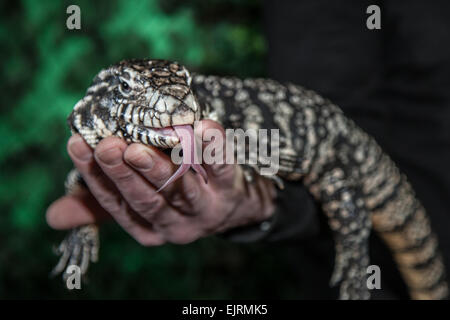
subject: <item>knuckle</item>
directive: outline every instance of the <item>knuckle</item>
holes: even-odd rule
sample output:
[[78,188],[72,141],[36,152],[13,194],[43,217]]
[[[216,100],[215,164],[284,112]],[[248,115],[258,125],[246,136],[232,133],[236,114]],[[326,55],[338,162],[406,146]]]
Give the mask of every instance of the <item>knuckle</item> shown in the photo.
[[195,203],[200,201],[200,193],[198,189],[199,188],[193,187],[186,190],[185,195],[185,197],[188,202]]
[[149,210],[156,213],[162,209],[164,205],[164,199],[160,196],[156,196],[151,198],[150,199],[147,203],[148,207]]
[[183,192],[176,191],[172,193],[169,197],[169,201],[171,205],[177,208],[194,207],[196,208],[200,206],[202,200],[200,196],[200,190],[195,187],[191,187],[189,188]]
[[117,212],[120,211],[121,207],[121,201],[119,196],[113,196],[105,194],[100,194],[95,197],[97,201],[107,212],[112,213],[112,214]]
[[186,201],[184,196],[182,193],[178,192],[174,192],[170,197],[170,204],[177,208],[182,207],[186,205]]
[[149,215],[153,215],[158,212],[163,208],[164,202],[162,197],[158,196],[153,196],[155,197],[150,197],[147,199],[136,199],[132,201],[131,200],[130,206],[137,212],[144,215],[145,214],[147,218]]
[[135,177],[133,171],[130,169],[124,166],[120,166],[116,168],[112,170],[111,169],[110,175],[111,179],[118,183],[125,183],[133,181],[134,177]]

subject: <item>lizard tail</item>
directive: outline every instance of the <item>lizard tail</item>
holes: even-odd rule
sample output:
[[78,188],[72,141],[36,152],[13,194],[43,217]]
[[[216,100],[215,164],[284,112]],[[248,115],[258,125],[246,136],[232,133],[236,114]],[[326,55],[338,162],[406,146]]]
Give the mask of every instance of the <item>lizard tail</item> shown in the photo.
[[[378,187],[372,186],[370,194],[366,199],[366,204],[372,213],[372,222],[373,228],[392,251],[392,255],[413,299],[427,300],[444,299],[448,297],[448,284],[446,280],[445,269],[442,256],[439,251],[437,237],[432,231],[429,219],[425,210],[416,196],[411,186],[404,175],[400,174],[392,161],[385,155],[385,181],[380,183]],[[368,179],[365,181],[378,181],[372,176],[372,180]]]

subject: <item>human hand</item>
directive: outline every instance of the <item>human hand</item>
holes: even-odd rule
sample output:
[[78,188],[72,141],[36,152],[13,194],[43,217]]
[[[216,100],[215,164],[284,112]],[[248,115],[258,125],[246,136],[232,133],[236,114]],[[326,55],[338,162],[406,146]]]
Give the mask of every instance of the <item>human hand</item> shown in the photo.
[[[47,215],[48,224],[55,229],[67,229],[92,223],[96,223],[111,217],[127,232],[142,245],[149,246],[161,245],[167,242],[171,243],[184,244],[235,227],[266,220],[272,215],[275,209],[274,200],[276,193],[275,188],[269,180],[258,176],[255,183],[246,185],[241,167],[233,164],[203,164],[210,180],[205,184],[201,176],[189,171],[181,178],[158,193],[156,191],[178,168],[165,153],[156,148],[138,144],[127,145],[122,139],[111,137],[101,140],[94,152],[79,135],[74,135],[68,141],[68,152],[74,164],[83,177],[89,189],[84,189],[72,195],[67,195],[57,200],[48,208]],[[208,129],[219,129],[224,136],[224,129],[212,120],[202,120],[202,133]]]

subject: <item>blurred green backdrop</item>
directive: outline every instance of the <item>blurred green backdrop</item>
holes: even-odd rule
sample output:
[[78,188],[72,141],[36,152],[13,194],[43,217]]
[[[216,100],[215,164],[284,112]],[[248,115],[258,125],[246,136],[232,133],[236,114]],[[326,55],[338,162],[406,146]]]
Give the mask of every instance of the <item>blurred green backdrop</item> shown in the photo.
[[[292,248],[286,247],[282,250],[263,244],[237,245],[213,237],[185,246],[166,245],[158,248],[142,248],[118,227],[111,223],[104,227],[101,235],[102,245],[100,262],[92,267],[89,274],[89,283],[80,290],[72,293],[65,289],[60,279],[49,279],[48,274],[57,259],[50,249],[62,239],[63,233],[51,230],[45,223],[46,206],[64,193],[63,182],[71,164],[64,147],[69,135],[65,119],[78,99],[82,97],[93,76],[102,68],[125,58],[156,58],[175,59],[198,71],[219,74],[232,74],[240,76],[263,76],[266,45],[261,31],[259,2],[255,0],[233,1],[212,0],[88,1],[1,1],[0,33],[2,74],[0,81],[2,103],[0,113],[0,298],[260,298],[299,298],[298,288],[293,287],[288,263]],[[81,30],[66,30],[66,9],[72,3],[81,7]]]

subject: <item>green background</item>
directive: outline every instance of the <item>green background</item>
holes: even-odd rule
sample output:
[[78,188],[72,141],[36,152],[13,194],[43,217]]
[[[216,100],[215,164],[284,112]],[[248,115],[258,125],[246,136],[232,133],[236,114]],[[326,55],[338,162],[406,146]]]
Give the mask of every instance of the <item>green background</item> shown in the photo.
[[[284,264],[292,248],[286,247],[282,250],[264,244],[238,245],[216,238],[208,238],[186,246],[165,245],[157,248],[145,248],[140,246],[117,226],[111,223],[102,228],[100,262],[92,267],[89,273],[89,281],[80,291],[67,291],[60,279],[49,279],[47,275],[57,260],[50,249],[62,239],[64,233],[51,230],[45,223],[45,212],[48,205],[64,193],[63,182],[71,166],[65,147],[69,134],[65,119],[74,105],[83,95],[92,78],[101,68],[125,58],[161,58],[178,60],[193,70],[210,73],[244,76],[264,76],[266,45],[261,26],[259,1],[236,1],[167,0],[161,1],[43,1],[1,1],[0,39],[1,53],[0,166],[0,298],[263,298],[298,298],[298,293],[291,283],[290,269]],[[66,30],[66,9],[72,3],[81,7],[81,30]]]

